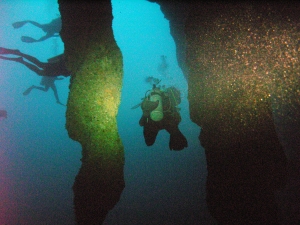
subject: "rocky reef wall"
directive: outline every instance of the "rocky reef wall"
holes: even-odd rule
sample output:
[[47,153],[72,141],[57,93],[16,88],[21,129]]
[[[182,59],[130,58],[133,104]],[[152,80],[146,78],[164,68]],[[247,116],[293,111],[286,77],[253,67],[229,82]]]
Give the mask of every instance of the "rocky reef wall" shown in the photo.
[[[170,29],[177,46],[185,46],[185,60],[186,76],[188,80],[190,112],[191,120],[201,127],[200,142],[205,149],[208,173],[206,189],[207,193],[207,205],[211,214],[219,223],[230,224],[267,224],[290,221],[299,221],[296,215],[282,213],[284,209],[279,213],[275,195],[276,191],[285,187],[289,175],[287,157],[291,160],[297,160],[296,153],[290,154],[288,147],[284,150],[282,144],[284,140],[279,141],[279,130],[290,133],[292,138],[300,131],[292,133],[299,122],[299,77],[300,73],[299,60],[299,4],[256,2],[207,3],[188,1],[184,7],[175,7],[183,4],[182,0],[171,3],[157,0],[166,18],[170,20]],[[296,138],[288,140],[294,144],[295,150],[299,152],[298,142]],[[184,26],[177,26],[178,21],[185,21]],[[280,206],[289,203],[280,202]],[[174,34],[174,29],[181,38]],[[294,195],[297,189],[293,189]]]
[[61,36],[65,46],[65,53],[68,69],[72,72],[66,117],[67,118],[66,127],[71,138],[79,142],[82,146],[82,165],[73,185],[74,197],[74,205],[77,224],[101,224],[109,210],[117,203],[125,185],[123,176],[124,156],[124,150],[118,132],[116,118],[120,101],[123,69],[121,52],[114,39],[112,28],[112,10],[110,1],[69,1],[59,0],[59,8],[62,18],[62,25]]

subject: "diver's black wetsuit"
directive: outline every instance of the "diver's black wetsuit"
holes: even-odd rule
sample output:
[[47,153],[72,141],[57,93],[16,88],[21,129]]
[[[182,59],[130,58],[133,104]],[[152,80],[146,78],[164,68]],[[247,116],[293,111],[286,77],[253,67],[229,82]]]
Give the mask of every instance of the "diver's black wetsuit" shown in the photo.
[[[159,121],[155,121],[150,118],[150,111],[147,111],[143,105],[143,103],[148,100],[146,98],[142,104],[143,114],[139,122],[140,126],[144,127],[143,133],[144,135],[146,146],[150,146],[154,144],[157,135],[160,130],[164,129],[170,134],[170,138],[169,145],[170,150],[181,150],[189,145],[188,144],[186,139],[179,129],[178,126],[181,120],[181,117],[171,96],[170,92],[166,92],[161,92],[162,101],[164,114],[163,119]],[[158,101],[156,105],[158,105]]]

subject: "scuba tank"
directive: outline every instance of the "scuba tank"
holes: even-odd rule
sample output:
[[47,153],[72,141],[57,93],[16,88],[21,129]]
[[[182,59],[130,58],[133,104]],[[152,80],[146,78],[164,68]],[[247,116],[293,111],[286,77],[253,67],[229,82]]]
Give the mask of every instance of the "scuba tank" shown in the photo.
[[158,105],[155,109],[150,112],[150,118],[154,121],[158,121],[162,120],[164,115],[163,114],[163,109],[161,93],[160,89],[155,86],[154,86],[152,91],[151,92],[149,98],[150,96],[150,101],[154,102],[159,101]]

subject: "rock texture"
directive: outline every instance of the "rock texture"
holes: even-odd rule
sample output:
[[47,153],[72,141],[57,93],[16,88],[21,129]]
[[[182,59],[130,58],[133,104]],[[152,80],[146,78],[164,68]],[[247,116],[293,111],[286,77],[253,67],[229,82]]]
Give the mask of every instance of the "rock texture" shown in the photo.
[[[299,123],[299,81],[299,23],[298,15],[299,9],[299,4],[283,4],[246,2],[238,3],[197,3],[189,1],[186,5],[181,1],[170,2],[157,0],[166,18],[170,20],[170,28],[179,52],[183,52],[181,46],[186,46],[185,61],[187,70],[185,74],[188,79],[190,111],[191,119],[202,128],[199,137],[201,144],[205,149],[208,173],[207,182],[207,204],[211,214],[220,224],[277,224],[280,220],[284,223],[297,223],[300,219],[294,214],[284,209],[279,214],[275,196],[276,190],[283,188],[287,180],[287,155],[291,161],[300,147],[295,147],[293,154],[288,154],[289,148],[284,153],[282,145],[283,140],[279,141],[277,130],[283,125],[290,130],[281,129],[282,133],[297,130],[294,125]],[[292,187],[288,185],[296,197],[296,185],[293,181]],[[272,111],[276,111],[276,124],[281,126],[276,127]],[[299,169],[291,162],[294,172],[299,173]],[[297,144],[297,140],[290,139],[289,142]],[[281,199],[280,205],[289,204]],[[185,39],[186,43],[177,43]],[[299,133],[299,129],[290,136]],[[183,25],[177,21],[185,21]]]
[[78,1],[74,2],[59,0],[59,8],[62,18],[62,27],[61,36],[64,43],[68,69],[72,72],[69,96],[66,115],[67,119],[66,127],[71,138],[79,142],[82,146],[82,165],[73,185],[74,197],[74,205],[77,224],[101,224],[109,210],[117,203],[124,187],[123,167],[124,163],[124,150],[118,134],[116,118],[120,101],[120,96],[122,84],[122,58],[121,53],[114,39],[112,28],[112,10],[110,1]]

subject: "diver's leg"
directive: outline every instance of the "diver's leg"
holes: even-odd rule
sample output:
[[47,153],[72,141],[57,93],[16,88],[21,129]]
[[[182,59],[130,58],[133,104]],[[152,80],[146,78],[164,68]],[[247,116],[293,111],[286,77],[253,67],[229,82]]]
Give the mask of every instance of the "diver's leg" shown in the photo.
[[23,93],[24,96],[28,95],[34,87],[34,85],[32,85],[32,86],[25,90]]
[[25,20],[23,21],[19,21],[12,24],[14,28],[19,28],[23,26],[27,23],[31,23],[33,25],[42,29],[43,29],[44,25],[36,22],[34,21],[29,20]]
[[12,58],[1,56],[0,55],[0,59],[2,59],[12,61],[18,62],[24,65],[31,70],[41,76],[44,76],[44,71],[40,69],[36,66],[23,60],[23,58],[21,57],[16,58]]
[[54,36],[55,34],[56,33],[50,32],[48,33],[44,36],[40,37],[42,38],[37,39],[31,38],[33,37],[23,36],[21,38],[22,42],[31,43],[36,42],[40,42],[45,40],[49,38]]
[[188,143],[186,138],[181,132],[178,127],[178,125],[174,124],[176,125],[172,125],[168,126],[165,128],[170,135],[169,146],[170,150],[181,150],[185,148],[186,147],[188,147]]
[[47,79],[47,77],[43,77],[40,83],[40,84],[45,87],[37,86],[33,85],[26,90],[23,94],[23,95],[27,95],[32,91],[30,90],[37,89],[41,91],[47,92],[51,86],[52,85],[46,82],[50,80]]
[[28,23],[30,23],[35,26],[40,28],[43,29],[45,25],[43,24],[41,24],[37,22],[29,20],[25,21]]
[[36,66],[30,63],[24,61],[24,63],[23,64],[28,68],[37,74],[41,76],[44,76],[44,71],[40,69]]
[[[0,54],[11,54],[22,57],[26,59],[39,67],[42,68],[47,65],[47,63],[39,61],[38,59],[32,56],[21,52],[17,49],[9,49],[1,47],[0,48]],[[16,61],[10,58],[7,58],[3,57],[2,59],[10,60],[14,61]]]
[[46,92],[48,91],[49,87],[49,86],[42,87],[38,86],[34,86],[33,84],[33,88]]
[[22,42],[29,43],[37,42],[37,40],[31,37],[27,36],[22,36],[21,39]]
[[159,130],[156,125],[152,122],[148,123],[147,122],[144,126],[144,130],[143,131],[145,142],[147,146],[151,146],[155,143],[156,137],[159,131]]
[[142,126],[143,126],[147,123],[148,117],[145,117],[143,114],[139,121],[139,125]]
[[2,56],[0,56],[0,59],[11,61],[13,61],[17,62],[22,63],[23,59],[21,58],[23,57],[13,58]]
[[20,52],[18,53],[16,53],[14,54],[22,57],[29,61],[37,66],[41,68],[43,68],[49,63],[42,62],[40,61],[36,58],[30,55]]
[[46,91],[50,88],[48,87],[49,88],[45,87],[41,87],[33,85],[32,86],[25,90],[23,93],[24,96],[28,95],[33,89],[37,89],[43,91],[47,92]]
[[51,85],[51,89],[53,90],[56,101],[58,104],[62,104],[61,103],[59,99],[57,89],[54,83]]
[[41,37],[40,39],[36,40],[36,42],[40,42],[52,37],[54,37],[55,33],[47,33],[46,35]]
[[17,55],[21,52],[17,49],[7,49],[9,48],[0,47],[0,54],[12,54]]
[[21,57],[15,58],[11,58],[0,56],[0,58],[12,61],[18,62],[24,65],[31,70],[41,76],[45,75],[44,74],[43,70],[40,69],[36,66],[23,60],[23,58]]

